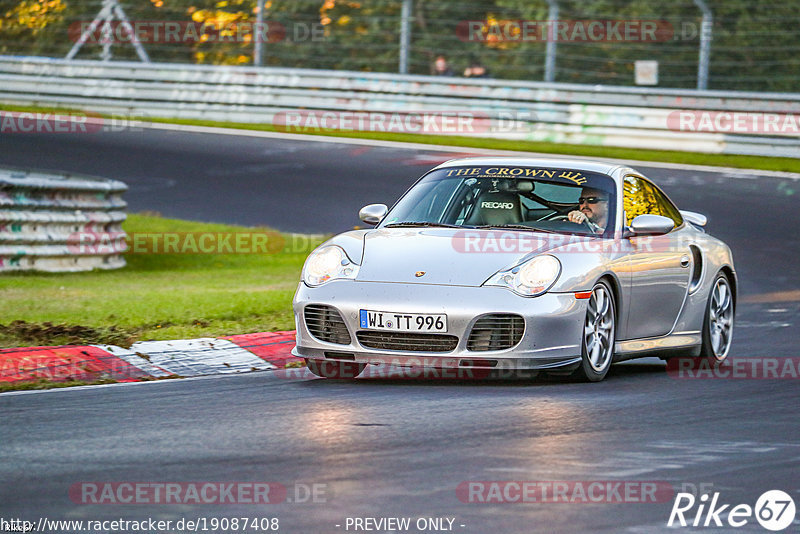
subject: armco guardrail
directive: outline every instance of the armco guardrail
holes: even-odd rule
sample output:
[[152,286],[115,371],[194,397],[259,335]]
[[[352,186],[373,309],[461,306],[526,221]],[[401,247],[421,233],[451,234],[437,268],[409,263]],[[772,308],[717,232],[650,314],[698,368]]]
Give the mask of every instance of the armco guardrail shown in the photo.
[[[326,110],[338,112],[409,113],[474,113],[495,121],[521,118],[514,128],[452,133],[464,135],[609,146],[795,157],[800,155],[800,128],[785,127],[786,116],[797,125],[800,108],[800,94],[777,94],[637,88],[497,80],[448,78],[318,70],[164,64],[125,62],[71,61],[56,59],[0,56],[0,101],[30,105],[79,107],[98,113],[138,114],[143,116],[268,123],[287,110]],[[709,125],[694,121],[700,132],[682,127],[675,113],[708,112]],[[746,123],[749,115],[771,116],[780,128],[738,127],[739,118]],[[724,118],[725,125],[712,122]]]
[[[113,269],[126,265],[122,255],[126,246],[121,224],[127,218],[124,209],[127,205],[120,196],[128,187],[122,182],[89,177],[5,169],[0,169],[0,272],[21,271],[75,272],[96,269]],[[102,244],[96,236],[103,236]],[[93,246],[87,246],[89,240]]]

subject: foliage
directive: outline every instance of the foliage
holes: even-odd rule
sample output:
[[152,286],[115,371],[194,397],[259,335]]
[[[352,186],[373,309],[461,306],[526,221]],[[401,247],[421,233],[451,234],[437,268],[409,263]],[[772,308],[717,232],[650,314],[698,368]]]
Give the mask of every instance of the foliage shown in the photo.
[[[270,29],[269,41],[264,43],[263,64],[276,66],[394,72],[398,67],[401,0],[265,0],[264,19]],[[633,85],[635,60],[658,60],[661,87],[692,87],[696,86],[701,12],[692,0],[656,3],[651,0],[559,0],[559,20],[631,21],[659,21],[675,31],[656,41],[588,42],[577,40],[557,43],[556,81],[595,84]],[[456,29],[467,21],[478,21],[495,30],[514,21],[546,21],[549,9],[546,0],[468,0],[461,2],[414,0],[411,24],[410,71],[416,74],[431,74],[431,63],[436,54],[446,53],[457,75],[474,60],[485,64],[493,78],[543,80],[547,44],[543,39],[524,40],[489,38],[483,41],[464,39]],[[795,29],[800,21],[800,2],[775,3],[770,0],[707,0],[714,17],[711,53],[710,88],[793,92],[800,73],[800,48]],[[252,64],[257,31],[252,29],[257,15],[257,0],[153,0],[122,5],[131,21],[176,21],[206,25],[230,39],[209,39],[176,43],[162,42],[144,43],[152,60],[242,65]],[[100,0],[0,0],[0,53],[64,56],[73,43],[68,37],[71,24],[90,21],[100,9]],[[114,59],[137,59],[129,43],[113,44]],[[82,47],[79,58],[97,57],[101,45],[93,42]]]

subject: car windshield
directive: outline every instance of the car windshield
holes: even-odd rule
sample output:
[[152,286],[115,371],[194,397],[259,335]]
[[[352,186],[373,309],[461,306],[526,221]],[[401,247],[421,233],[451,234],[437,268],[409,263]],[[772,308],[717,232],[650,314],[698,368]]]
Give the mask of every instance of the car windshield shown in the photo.
[[608,175],[572,169],[505,165],[467,165],[458,167],[449,167],[432,171],[407,192],[385,217],[380,227],[415,226],[443,227],[498,228],[592,235],[611,234],[614,230],[616,198],[614,182]]

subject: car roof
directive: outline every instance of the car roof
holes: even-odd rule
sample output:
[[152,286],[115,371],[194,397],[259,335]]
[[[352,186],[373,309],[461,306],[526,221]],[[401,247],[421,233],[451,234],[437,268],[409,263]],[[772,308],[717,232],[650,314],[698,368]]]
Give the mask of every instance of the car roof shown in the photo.
[[611,175],[614,170],[622,166],[618,164],[593,160],[521,157],[509,156],[511,157],[476,157],[460,158],[446,161],[435,168],[443,168],[467,165],[480,165],[527,166],[574,169]]

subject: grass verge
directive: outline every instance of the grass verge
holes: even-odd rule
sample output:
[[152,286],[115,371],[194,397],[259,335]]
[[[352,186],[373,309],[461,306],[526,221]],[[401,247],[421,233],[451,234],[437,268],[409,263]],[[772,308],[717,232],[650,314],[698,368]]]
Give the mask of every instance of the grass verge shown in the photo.
[[[522,141],[461,136],[410,134],[385,132],[339,131],[306,129],[303,134],[335,137],[382,140],[446,146],[518,151],[639,161],[652,161],[672,163],[754,169],[800,173],[800,159],[795,158],[740,155],[711,154],[663,150],[654,150],[544,142],[540,141]],[[271,132],[282,131],[269,124],[261,124],[182,119],[147,117],[148,122],[229,128]],[[35,107],[0,104],[0,109],[9,111],[32,112],[67,112],[83,113],[87,111],[71,108]]]
[[44,379],[37,380],[20,382],[0,382],[0,393],[13,391],[41,390],[46,389],[72,387],[89,385],[110,384],[118,382],[112,379],[103,379],[92,381],[71,380],[65,381],[55,381]]
[[[107,343],[128,347],[133,342],[143,340],[163,340],[294,329],[291,302],[305,257],[323,239],[309,236],[284,236],[286,244],[279,252],[268,254],[126,254],[127,266],[119,270],[78,273],[7,273],[0,276],[0,347],[72,344]],[[142,233],[183,232],[236,233],[254,230],[245,227],[170,219],[149,215],[131,214],[122,226],[128,234]]]
[[[114,378],[99,378],[95,380],[53,380],[42,378],[39,379],[14,382],[0,382],[0,393],[12,391],[20,391],[39,390],[94,385],[102,385],[119,383]],[[142,377],[136,381],[156,381],[178,379],[183,378],[176,375],[171,375],[163,377]]]

